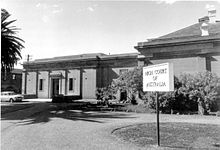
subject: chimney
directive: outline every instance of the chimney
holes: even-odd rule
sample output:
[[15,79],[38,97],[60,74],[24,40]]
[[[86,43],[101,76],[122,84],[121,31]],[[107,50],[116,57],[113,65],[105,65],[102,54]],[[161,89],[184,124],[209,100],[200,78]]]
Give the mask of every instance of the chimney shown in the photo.
[[215,23],[216,21],[216,9],[213,5],[212,7],[208,8],[208,11],[209,23]]
[[204,22],[204,24],[203,22],[200,28],[202,34],[200,35],[203,36],[208,36],[209,35],[208,28],[208,24]]
[[208,9],[208,16],[203,17],[198,19],[199,23],[216,23],[216,8],[215,7],[211,5],[212,6],[210,6],[206,9]]

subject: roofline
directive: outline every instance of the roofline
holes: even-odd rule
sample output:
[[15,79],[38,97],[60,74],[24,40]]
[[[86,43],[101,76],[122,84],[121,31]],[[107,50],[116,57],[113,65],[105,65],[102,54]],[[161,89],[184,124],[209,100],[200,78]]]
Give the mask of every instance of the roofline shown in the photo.
[[[176,41],[178,42],[172,41],[172,39],[176,39],[174,38],[161,39],[162,42],[161,43],[157,43],[160,42],[160,39],[158,41],[154,40],[156,41],[144,42],[139,42],[137,46],[134,46],[134,48],[138,50],[144,48],[149,48],[165,46],[174,46],[188,44],[193,44],[204,43],[215,42],[219,42],[220,40],[220,34],[218,34],[212,37],[201,37],[204,39],[198,39],[198,36],[197,38],[194,36],[190,36],[195,39],[192,40],[192,39],[187,40],[189,39],[184,39],[181,41]],[[163,41],[165,40],[169,40],[171,41]],[[186,38],[188,37],[183,37]],[[188,38],[190,38],[189,36]]]
[[50,60],[42,59],[42,62],[39,58],[38,60],[29,62],[30,63],[24,62],[23,65],[41,64],[44,63],[64,62],[64,61],[67,62],[83,61],[87,61],[102,60],[108,60],[117,59],[122,58],[120,59],[127,58],[135,58],[141,53],[136,52],[138,53],[132,53],[118,54],[108,55],[98,56],[90,58],[76,58],[70,59],[72,58],[68,59],[62,60],[62,58],[58,60],[55,59],[58,57],[50,58],[48,59]]

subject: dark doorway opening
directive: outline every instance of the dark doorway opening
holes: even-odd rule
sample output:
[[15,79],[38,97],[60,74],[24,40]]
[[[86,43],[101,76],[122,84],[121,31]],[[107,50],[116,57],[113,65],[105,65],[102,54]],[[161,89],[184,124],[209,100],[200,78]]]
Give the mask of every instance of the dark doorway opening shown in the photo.
[[59,79],[52,79],[52,84],[51,88],[52,86],[52,91],[51,95],[52,97],[55,96],[59,95]]
[[127,99],[127,91],[121,91],[120,94],[120,101],[126,101]]

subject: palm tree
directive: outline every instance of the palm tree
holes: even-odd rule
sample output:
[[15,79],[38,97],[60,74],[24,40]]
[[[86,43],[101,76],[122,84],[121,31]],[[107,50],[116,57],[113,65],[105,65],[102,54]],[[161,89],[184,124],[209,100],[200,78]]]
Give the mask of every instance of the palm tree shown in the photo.
[[19,29],[14,26],[11,26],[12,23],[16,21],[16,20],[7,21],[7,19],[11,16],[5,9],[1,9],[1,68],[2,66],[1,71],[7,73],[5,72],[10,71],[14,68],[14,65],[18,63],[16,62],[22,58],[21,53],[21,49],[25,47],[22,44],[23,40],[17,37],[16,34],[17,33]]

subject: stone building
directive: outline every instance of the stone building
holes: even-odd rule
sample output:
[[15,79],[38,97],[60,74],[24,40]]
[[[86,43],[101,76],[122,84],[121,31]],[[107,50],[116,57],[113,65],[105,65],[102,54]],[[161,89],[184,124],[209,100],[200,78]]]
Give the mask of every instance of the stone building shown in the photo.
[[77,96],[80,98],[96,98],[95,91],[96,93],[96,88],[105,87],[111,83],[113,79],[117,78],[120,74],[129,70],[133,68],[138,65],[138,53],[121,54],[113,55],[106,55],[102,53],[95,53],[91,54],[86,54],[69,56],[57,57],[46,59],[40,59],[23,64],[24,69],[23,76],[22,89],[22,93],[33,97],[44,98],[50,98],[55,95],[62,94],[68,96]]
[[166,62],[170,62],[174,64],[174,72],[176,76],[182,73],[192,73],[205,71],[207,70],[217,74],[220,77],[220,22],[215,19],[216,10],[210,10],[208,15],[198,20],[198,23],[192,25],[169,34],[160,37],[155,39],[150,39],[144,42],[139,42],[135,47],[144,57],[142,58],[146,65],[163,63]]
[[54,95],[63,94],[69,96],[77,96],[80,98],[96,98],[95,94],[96,88],[105,87],[111,83],[113,79],[117,78],[121,73],[138,66],[143,66],[168,62],[174,63],[174,74],[177,76],[183,73],[191,73],[200,72],[208,70],[220,76],[220,22],[215,19],[216,10],[209,11],[208,16],[201,18],[198,23],[155,39],[150,39],[144,42],[139,42],[135,48],[140,53],[132,53],[112,55],[106,55],[102,53],[85,54],[69,56],[57,57],[46,59],[39,59],[28,63],[24,63],[24,71],[22,77],[22,93],[28,95],[40,98],[50,98]]

